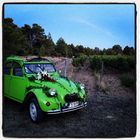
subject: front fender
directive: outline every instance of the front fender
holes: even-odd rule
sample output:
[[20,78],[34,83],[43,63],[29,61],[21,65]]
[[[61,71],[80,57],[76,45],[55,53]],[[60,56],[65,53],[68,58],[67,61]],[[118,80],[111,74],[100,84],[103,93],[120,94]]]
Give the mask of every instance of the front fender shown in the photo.
[[[57,98],[55,97],[49,97],[41,90],[43,89],[31,89],[27,94],[33,93],[35,96],[42,111],[47,112],[50,110],[54,110],[59,109],[60,105],[60,104]],[[46,103],[49,102],[50,104],[50,106],[47,106]]]

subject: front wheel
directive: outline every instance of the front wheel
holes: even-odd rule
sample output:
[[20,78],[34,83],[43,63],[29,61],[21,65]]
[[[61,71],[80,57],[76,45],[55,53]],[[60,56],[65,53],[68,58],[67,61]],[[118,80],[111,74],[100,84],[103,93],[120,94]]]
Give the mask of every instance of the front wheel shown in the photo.
[[29,110],[29,114],[30,118],[34,123],[38,123],[41,122],[44,116],[44,113],[43,112],[40,108],[36,99],[34,98],[32,98],[29,102],[29,107],[28,105]]

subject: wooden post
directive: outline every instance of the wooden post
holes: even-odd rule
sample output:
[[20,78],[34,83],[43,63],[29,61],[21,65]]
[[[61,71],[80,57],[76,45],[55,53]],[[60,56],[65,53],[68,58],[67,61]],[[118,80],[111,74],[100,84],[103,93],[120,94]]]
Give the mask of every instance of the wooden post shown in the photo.
[[104,62],[102,60],[101,67],[101,75],[100,82],[101,82],[103,74],[104,68]]
[[64,74],[65,78],[67,75],[67,58],[65,58],[65,63]]

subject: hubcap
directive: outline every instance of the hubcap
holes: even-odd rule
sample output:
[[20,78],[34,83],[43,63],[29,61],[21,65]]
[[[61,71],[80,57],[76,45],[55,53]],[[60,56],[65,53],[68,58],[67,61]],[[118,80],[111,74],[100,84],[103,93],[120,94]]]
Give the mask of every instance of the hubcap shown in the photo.
[[31,101],[29,108],[31,119],[34,121],[36,121],[37,117],[37,110],[35,104],[32,102]]

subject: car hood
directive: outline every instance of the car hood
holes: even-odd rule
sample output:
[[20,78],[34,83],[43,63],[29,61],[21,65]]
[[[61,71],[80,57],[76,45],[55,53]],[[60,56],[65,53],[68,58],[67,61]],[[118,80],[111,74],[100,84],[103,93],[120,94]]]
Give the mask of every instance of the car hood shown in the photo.
[[63,77],[59,77],[60,76],[56,77],[49,77],[53,79],[53,81],[43,80],[44,81],[38,80],[34,80],[36,81],[32,82],[32,85],[37,85],[35,86],[39,85],[37,86],[43,86],[41,87],[45,86],[49,88],[55,89],[58,94],[60,93],[61,94],[65,94],[78,93],[78,88],[76,84],[76,83],[73,82],[67,78]]
[[[83,100],[84,99],[84,95],[80,89],[79,88],[79,84],[77,83],[75,83],[67,78],[58,76],[53,76],[50,78],[54,79],[50,81],[46,80],[35,80],[30,83],[31,88],[33,87],[34,89],[34,86],[36,90],[37,87],[40,88],[40,86],[43,90],[43,87],[46,87],[50,89],[55,89],[57,96],[56,95],[57,101],[63,105],[64,105],[65,101],[68,102],[80,100]],[[45,92],[48,93],[48,91]]]

